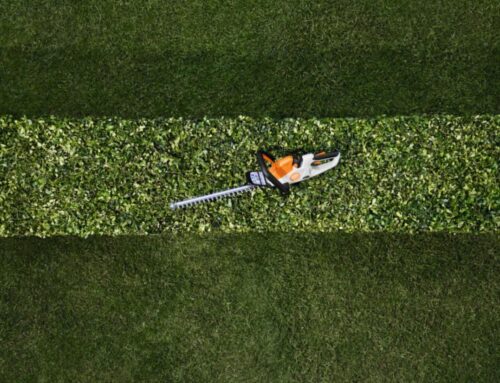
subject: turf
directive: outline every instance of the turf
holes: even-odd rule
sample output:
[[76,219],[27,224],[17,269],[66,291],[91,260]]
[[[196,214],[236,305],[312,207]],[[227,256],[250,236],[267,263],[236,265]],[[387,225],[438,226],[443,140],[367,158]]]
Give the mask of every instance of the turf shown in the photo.
[[27,239],[0,239],[0,381],[108,381],[217,382],[444,381],[494,382],[500,379],[498,367],[500,324],[499,240],[497,235],[474,235],[424,234],[412,236],[381,234],[299,234],[270,233],[241,235],[118,237]]
[[496,25],[500,8],[495,0],[449,0],[430,2],[415,0],[301,1],[297,0],[169,1],[83,1],[59,0],[32,2],[15,0],[0,2],[0,114],[35,116],[53,114],[61,116],[114,115],[125,117],[178,116],[190,117],[239,115],[283,117],[362,116],[385,114],[442,113],[462,114],[498,113],[500,104],[499,41]]

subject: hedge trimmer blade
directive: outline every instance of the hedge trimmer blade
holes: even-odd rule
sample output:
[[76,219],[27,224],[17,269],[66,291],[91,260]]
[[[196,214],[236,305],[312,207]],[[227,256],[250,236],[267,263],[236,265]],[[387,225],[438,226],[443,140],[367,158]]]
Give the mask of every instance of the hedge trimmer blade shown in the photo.
[[188,207],[196,204],[213,201],[219,199],[226,197],[233,196],[240,193],[252,190],[259,186],[250,184],[234,188],[202,196],[192,198],[170,204],[171,209],[175,209],[184,207]]

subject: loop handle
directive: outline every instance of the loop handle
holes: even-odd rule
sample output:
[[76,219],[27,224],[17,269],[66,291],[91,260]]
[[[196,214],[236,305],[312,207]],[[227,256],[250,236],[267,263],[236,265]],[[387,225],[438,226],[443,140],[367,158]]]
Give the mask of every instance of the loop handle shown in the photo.
[[256,152],[258,162],[265,177],[276,187],[284,194],[288,194],[290,191],[290,185],[281,183],[274,175],[270,173],[266,164],[266,161],[272,164],[274,161],[274,157],[268,153],[260,150]]

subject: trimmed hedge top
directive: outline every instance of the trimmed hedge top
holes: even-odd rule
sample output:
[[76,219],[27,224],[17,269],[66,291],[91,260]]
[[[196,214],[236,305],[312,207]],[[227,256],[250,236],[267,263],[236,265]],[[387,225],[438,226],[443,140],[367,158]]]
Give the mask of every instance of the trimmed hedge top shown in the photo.
[[[37,235],[145,234],[178,231],[265,231],[269,230],[302,231],[391,231],[396,232],[441,231],[482,232],[499,229],[498,159],[500,155],[497,132],[500,125],[500,115],[468,117],[439,116],[384,117],[369,119],[313,119],[255,120],[247,117],[194,120],[178,119],[148,119],[126,120],[115,118],[62,119],[58,118],[18,119],[8,116],[0,117],[0,236]],[[284,149],[277,156],[297,147],[307,151],[338,148],[342,154],[341,163],[336,169],[293,187],[290,197],[282,197],[276,190],[266,189],[184,210],[170,211],[169,202],[244,184],[246,171],[256,169],[255,151],[260,148],[269,149],[278,146]]]

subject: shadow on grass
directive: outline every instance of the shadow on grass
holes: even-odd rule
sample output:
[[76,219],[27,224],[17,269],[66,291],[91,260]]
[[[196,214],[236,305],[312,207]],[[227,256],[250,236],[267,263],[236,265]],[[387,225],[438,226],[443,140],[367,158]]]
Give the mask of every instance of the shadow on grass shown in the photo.
[[414,51],[407,49],[347,46],[323,51],[296,48],[292,50],[256,52],[246,55],[229,51],[224,54],[199,52],[182,56],[174,52],[149,53],[69,49],[0,49],[0,113],[5,114],[36,116],[50,114],[75,117],[89,115],[93,116],[114,115],[125,117],[182,116],[186,117],[247,115],[279,117],[366,116],[385,114],[440,113],[463,114],[499,113],[498,49],[477,46],[458,50],[445,50]]
[[218,234],[198,236],[97,237],[85,239],[66,237],[44,239],[16,238],[0,240],[0,360],[2,381],[19,381],[32,379],[90,381],[110,380],[171,381],[245,381],[250,377],[257,381],[381,380],[389,375],[398,381],[431,380],[458,381],[462,376],[472,381],[493,381],[497,371],[496,346],[498,342],[499,242],[497,234],[429,234],[409,235],[381,233],[333,234],[268,233],[264,234]]
[[[225,250],[224,252],[231,253],[233,249],[230,244],[238,244],[250,249],[255,249],[255,258],[265,257],[268,252],[279,254],[294,254],[301,257],[315,258],[309,254],[310,248],[321,249],[319,255],[329,254],[333,246],[346,255],[357,253],[367,257],[371,253],[379,253],[382,259],[391,248],[417,253],[421,253],[420,260],[430,254],[425,249],[438,251],[451,254],[468,253],[482,250],[482,256],[489,257],[497,252],[488,254],[489,250],[500,250],[500,239],[496,233],[452,233],[442,232],[410,234],[381,232],[353,233],[338,232],[326,233],[284,232],[254,233],[212,233],[204,234],[187,233],[183,234],[135,235],[78,237],[70,236],[60,236],[44,238],[34,237],[18,237],[0,238],[3,251],[14,255],[42,257],[46,253],[51,253],[51,249],[72,252],[82,249],[98,252],[114,251],[125,254],[130,250],[156,253],[160,249],[172,249],[177,246],[184,247],[187,252],[204,253],[208,248]],[[335,258],[339,257],[339,251],[330,254]],[[204,244],[200,247],[195,245]],[[293,242],[293,246],[288,245]]]

